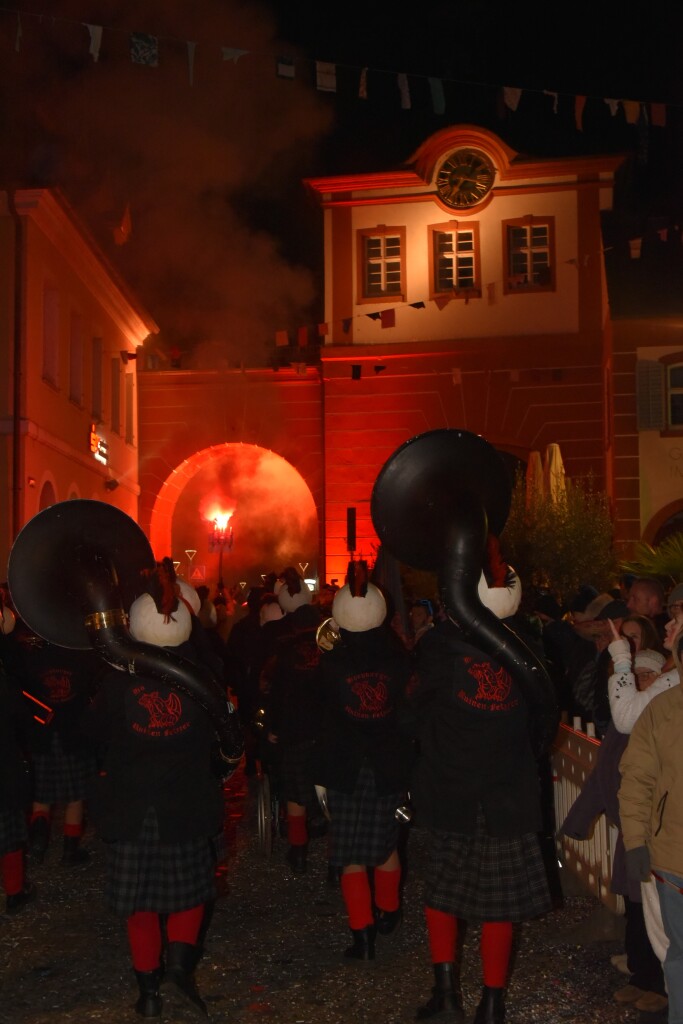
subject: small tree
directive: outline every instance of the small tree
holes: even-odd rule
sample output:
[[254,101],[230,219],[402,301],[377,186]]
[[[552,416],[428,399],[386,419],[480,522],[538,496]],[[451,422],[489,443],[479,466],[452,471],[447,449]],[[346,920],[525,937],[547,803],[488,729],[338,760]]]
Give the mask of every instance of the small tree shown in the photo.
[[633,559],[621,563],[621,571],[641,577],[652,577],[659,578],[667,589],[683,579],[683,534],[675,533],[663,540],[656,548],[642,541],[635,546]]
[[501,539],[503,554],[520,576],[524,592],[539,588],[549,589],[560,601],[566,601],[583,584],[590,584],[600,591],[608,590],[613,585],[618,569],[613,547],[614,531],[606,494],[594,488],[592,477],[584,483],[566,481],[565,489],[553,498],[536,493],[528,494],[524,476],[520,471],[513,489],[510,512]]

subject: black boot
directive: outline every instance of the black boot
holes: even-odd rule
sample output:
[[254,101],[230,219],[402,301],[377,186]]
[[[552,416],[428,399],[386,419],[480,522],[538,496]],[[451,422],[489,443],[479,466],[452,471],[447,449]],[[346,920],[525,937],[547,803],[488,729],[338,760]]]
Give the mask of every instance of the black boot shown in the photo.
[[286,857],[287,862],[295,874],[302,874],[306,872],[307,868],[307,845],[290,845]]
[[504,1003],[505,989],[484,986],[482,990],[482,996],[474,1017],[473,1024],[504,1024],[505,1018],[505,1007]]
[[162,1007],[162,1001],[160,992],[161,968],[146,972],[135,971],[139,989],[140,995],[135,1005],[136,1012],[143,1017],[148,1018],[160,1016]]
[[25,882],[23,888],[17,893],[11,894],[6,896],[6,914],[13,915],[21,911],[26,905],[34,900],[36,893],[35,887],[30,882]]
[[65,835],[63,841],[63,848],[62,863],[69,866],[75,866],[83,864],[90,860],[90,852],[80,847],[80,836]]
[[365,962],[374,961],[375,957],[375,940],[376,930],[374,926],[368,926],[362,929],[352,929],[353,944],[345,950],[344,956],[350,958]]
[[392,935],[398,928],[402,920],[402,911],[400,907],[395,910],[389,911],[378,908],[375,915],[376,926],[378,934],[385,936]]
[[454,964],[450,962],[433,964],[435,983],[429,1001],[416,1011],[416,1020],[424,1020],[432,1018],[454,1022],[464,1022],[465,1018],[461,993],[456,977]]
[[43,863],[48,848],[50,835],[50,823],[47,817],[40,815],[30,823],[28,833],[28,851],[32,858],[38,863]]
[[180,997],[184,1005],[204,1017],[208,1017],[207,1008],[198,991],[194,975],[194,971],[198,958],[198,948],[192,944],[181,942],[170,942],[167,948],[166,969],[162,985],[163,993]]

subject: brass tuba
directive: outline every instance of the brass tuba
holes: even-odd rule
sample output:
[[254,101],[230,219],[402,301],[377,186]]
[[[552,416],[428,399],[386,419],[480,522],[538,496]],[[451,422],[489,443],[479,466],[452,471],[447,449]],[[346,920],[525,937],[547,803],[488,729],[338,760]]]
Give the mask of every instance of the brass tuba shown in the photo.
[[8,585],[15,610],[33,632],[54,645],[80,650],[95,649],[106,662],[126,671],[158,678],[196,701],[208,714],[215,729],[219,750],[219,774],[225,779],[235,770],[243,754],[243,739],[238,717],[214,674],[167,649],[134,640],[129,631],[127,609],[144,590],[140,573],[156,565],[150,544],[140,527],[120,509],[101,502],[81,499],[54,504],[34,516],[20,531],[11,549],[8,565]]
[[439,429],[416,436],[399,447],[385,463],[376,480],[371,499],[371,519],[381,542],[397,560],[418,569],[437,571],[443,601],[468,642],[493,657],[508,670],[518,684],[531,710],[533,744],[538,753],[548,747],[556,733],[559,717],[553,685],[544,666],[522,640],[481,603],[477,588],[484,564],[488,531],[500,537],[509,513],[512,483],[500,455],[481,436],[457,429]]
[[341,635],[333,617],[329,617],[321,622],[316,631],[316,643],[319,649],[324,653],[331,651],[341,640]]

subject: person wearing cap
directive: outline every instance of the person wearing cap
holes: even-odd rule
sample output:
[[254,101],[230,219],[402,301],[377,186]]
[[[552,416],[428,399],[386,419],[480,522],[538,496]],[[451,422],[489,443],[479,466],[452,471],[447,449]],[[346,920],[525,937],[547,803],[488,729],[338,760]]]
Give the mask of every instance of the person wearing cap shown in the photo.
[[[89,803],[94,823],[107,848],[106,900],[111,910],[125,919],[131,958],[139,989],[136,1011],[145,1018],[161,1015],[162,1001],[208,1015],[194,978],[209,909],[215,898],[215,870],[222,839],[224,816],[223,786],[211,759],[216,743],[215,726],[201,702],[170,683],[168,675],[113,670],[104,677],[98,693],[84,720],[84,729],[104,747],[102,767],[90,785]],[[144,592],[132,603],[129,614],[131,638],[175,655],[201,668],[206,668],[191,641],[193,623],[200,600],[192,587],[176,579],[171,559],[165,559],[143,577]],[[159,664],[167,665],[165,652]]]
[[335,595],[332,612],[341,639],[321,658],[325,708],[320,737],[316,783],[325,789],[329,815],[329,863],[341,870],[341,888],[353,941],[344,954],[352,960],[369,961],[375,959],[375,938],[393,933],[401,919],[400,896],[401,865],[398,850],[400,823],[396,810],[405,803],[413,744],[400,733],[398,709],[412,671],[409,657],[386,621],[387,607],[382,591],[368,580],[367,562],[351,562],[346,583]]

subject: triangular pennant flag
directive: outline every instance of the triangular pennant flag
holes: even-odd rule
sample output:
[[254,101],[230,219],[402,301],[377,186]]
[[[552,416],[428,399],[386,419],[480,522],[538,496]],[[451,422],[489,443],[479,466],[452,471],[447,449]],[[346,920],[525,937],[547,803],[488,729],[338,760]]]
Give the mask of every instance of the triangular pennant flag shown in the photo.
[[300,562],[298,563],[301,573],[304,574],[309,564],[309,562],[303,563]]
[[245,581],[239,581],[239,585],[241,589],[242,590],[244,590],[246,588],[247,584],[247,582]]
[[448,304],[451,300],[451,295],[439,295],[434,297],[434,301],[436,305],[439,310],[443,310]]
[[277,330],[275,336],[275,340],[276,346],[280,347],[284,347],[289,345],[289,341],[288,332],[285,330]]
[[194,64],[195,54],[197,43],[192,41],[187,41],[188,66],[189,82],[191,87],[193,84]]
[[151,67],[158,67],[159,60],[158,45],[158,37],[144,33],[133,33],[130,37],[130,50],[131,62]]
[[337,85],[336,80],[336,67],[334,63],[316,61],[316,83],[318,91],[336,92]]
[[611,115],[615,117],[618,112],[620,100],[611,98],[605,98],[604,100],[605,104],[609,107]]
[[236,63],[242,56],[246,55],[249,51],[231,47],[222,47],[222,56],[224,61],[232,61]]
[[381,312],[375,312],[371,313],[365,314],[367,318],[371,319],[372,320],[379,320],[381,316]]
[[633,125],[637,124],[640,112],[640,101],[623,100],[623,106],[627,123]]
[[522,94],[522,89],[520,88],[505,86],[503,89],[503,99],[505,106],[513,112],[517,110]]
[[381,311],[381,325],[382,329],[395,327],[395,309],[392,308]]
[[432,102],[433,110],[435,114],[439,115],[445,113],[445,98],[442,79],[430,77],[428,80],[429,84]]
[[575,124],[578,131],[583,131],[583,114],[586,103],[587,97],[582,95],[577,95],[575,98],[574,110]]
[[192,561],[196,555],[197,551],[196,549],[186,549],[185,554],[189,561]]
[[132,229],[132,225],[130,209],[130,204],[127,202],[122,219],[119,225],[114,228],[113,235],[115,243],[120,246],[125,244],[130,236]]
[[399,73],[397,76],[397,84],[401,99],[401,109],[411,109],[411,103],[408,79],[407,75],[404,73]]
[[295,65],[293,59],[286,57],[278,57],[276,65],[277,75],[284,78],[294,79],[295,75]]
[[308,327],[304,326],[305,327],[299,327],[297,333],[297,342],[299,348],[307,348],[309,339],[308,334]]
[[87,24],[85,25],[88,30],[90,39],[89,53],[92,57],[94,62],[98,62],[100,53],[103,30],[103,26]]
[[178,561],[174,561],[173,563],[174,569],[176,572],[177,573],[179,569],[180,565],[180,562]]
[[425,307],[425,302],[423,301],[419,301],[414,303],[409,303],[409,304],[412,308],[419,309],[424,309]]
[[368,69],[366,67],[361,70],[359,81],[359,87],[358,98],[363,99],[367,99],[368,95],[367,90],[367,73]]

